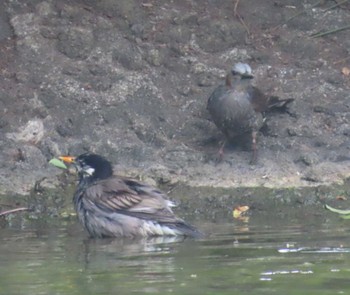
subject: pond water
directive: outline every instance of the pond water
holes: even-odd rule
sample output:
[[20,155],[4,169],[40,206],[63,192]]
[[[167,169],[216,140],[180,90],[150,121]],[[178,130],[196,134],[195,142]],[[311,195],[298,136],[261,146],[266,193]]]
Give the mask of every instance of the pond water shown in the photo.
[[12,222],[10,226],[0,229],[0,294],[124,294],[291,294],[348,294],[350,290],[350,221],[342,221],[335,217],[334,222],[322,222],[315,224],[303,225],[295,219],[289,221],[282,218],[266,220],[257,218],[246,222],[230,220],[218,222],[197,222],[198,226],[211,235],[201,240],[185,240],[157,239],[134,241],[109,239],[105,240],[93,240],[88,238],[74,219],[66,221],[58,219],[48,224],[38,221],[26,221]]

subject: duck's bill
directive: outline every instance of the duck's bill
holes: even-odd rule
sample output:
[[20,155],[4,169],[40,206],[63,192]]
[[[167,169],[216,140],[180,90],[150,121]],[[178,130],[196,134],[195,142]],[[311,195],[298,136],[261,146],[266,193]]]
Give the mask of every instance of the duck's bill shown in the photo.
[[75,157],[71,156],[62,156],[58,157],[60,160],[66,163],[71,164],[69,163],[74,163],[75,161]]

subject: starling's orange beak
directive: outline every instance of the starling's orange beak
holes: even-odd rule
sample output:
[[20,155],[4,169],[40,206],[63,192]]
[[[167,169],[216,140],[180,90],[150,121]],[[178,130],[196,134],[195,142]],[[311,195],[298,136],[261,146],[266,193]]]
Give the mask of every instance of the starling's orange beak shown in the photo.
[[66,163],[70,164],[75,162],[75,157],[71,156],[62,156],[58,157],[59,159]]

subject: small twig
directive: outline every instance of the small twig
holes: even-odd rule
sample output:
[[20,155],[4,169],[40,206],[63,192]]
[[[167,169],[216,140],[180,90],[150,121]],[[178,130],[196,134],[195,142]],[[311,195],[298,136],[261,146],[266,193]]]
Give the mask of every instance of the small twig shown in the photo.
[[350,59],[350,56],[347,57],[339,60],[338,60],[334,62],[335,65],[338,64],[342,63]]
[[[298,12],[286,20],[284,23],[286,23],[302,14],[306,12],[309,8],[307,10],[306,8]],[[324,0],[321,0],[315,3],[316,4],[311,5],[311,9],[315,7],[324,2]]]
[[345,30],[350,29],[350,25],[346,25],[346,26],[339,28],[338,28],[324,32],[318,32],[310,35],[310,37],[315,38],[321,37],[327,35],[341,31]]
[[172,186],[167,192],[167,194],[169,194],[174,190],[177,188],[178,184],[176,184]]
[[326,12],[335,8],[349,1],[350,0],[344,0],[340,2],[339,2],[328,8],[323,11],[324,12]]
[[[271,29],[271,31],[275,31],[276,30],[284,24],[288,23],[290,21],[306,12],[309,8],[306,8],[302,10],[293,15],[289,18],[287,19],[283,22],[277,25]],[[321,0],[315,3],[316,4],[311,5],[311,9],[317,6],[322,3],[323,3],[323,0]]]
[[5,211],[1,212],[0,211],[0,216],[2,216],[18,212],[22,211],[26,211],[30,209],[25,207],[20,207],[22,208],[18,208]]
[[244,27],[249,37],[251,35],[249,27],[247,26],[242,17],[238,14],[237,15],[239,20]]
[[233,13],[234,11],[234,16],[238,19],[245,29],[248,35],[249,36],[250,36],[250,32],[249,28],[246,24],[241,16],[237,11],[240,0],[235,0],[234,8]]
[[237,16],[237,12],[238,6],[240,0],[235,0],[234,9],[234,16]]

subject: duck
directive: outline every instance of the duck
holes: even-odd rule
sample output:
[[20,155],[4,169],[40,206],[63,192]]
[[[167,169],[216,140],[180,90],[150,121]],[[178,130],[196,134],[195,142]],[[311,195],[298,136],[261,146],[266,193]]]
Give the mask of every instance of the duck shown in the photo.
[[225,135],[225,140],[219,150],[219,158],[222,159],[224,147],[227,141],[233,142],[238,141],[241,137],[249,135],[251,139],[252,153],[251,163],[256,163],[257,157],[257,137],[259,130],[263,127],[265,120],[265,115],[269,110],[276,109],[282,110],[286,108],[288,104],[295,99],[280,99],[274,96],[269,97],[257,88],[253,86],[251,82],[254,77],[251,68],[249,64],[239,62],[234,65],[229,73],[226,75],[225,84],[217,86],[210,96],[207,102],[207,108],[212,120],[217,127]]
[[102,238],[125,237],[133,238],[140,237],[173,236],[179,236],[199,238],[204,235],[196,228],[175,215],[172,209],[175,205],[166,195],[157,188],[130,178],[120,176],[114,173],[113,167],[110,161],[100,155],[92,153],[85,153],[76,157],[72,156],[60,156],[59,159],[65,163],[74,165],[78,174],[78,184],[73,197],[74,208],[81,223],[88,233],[93,238]]

